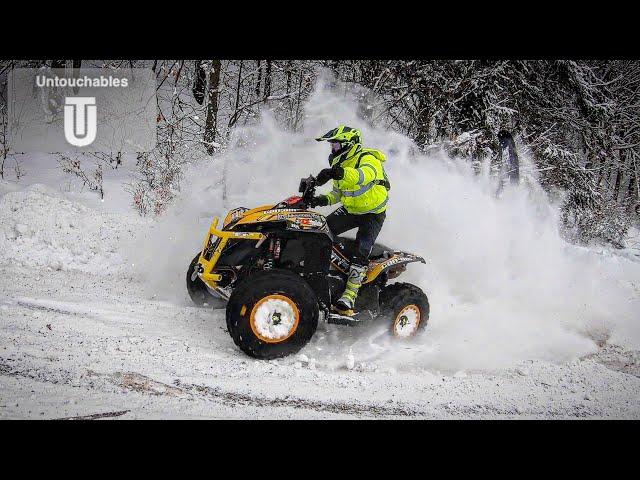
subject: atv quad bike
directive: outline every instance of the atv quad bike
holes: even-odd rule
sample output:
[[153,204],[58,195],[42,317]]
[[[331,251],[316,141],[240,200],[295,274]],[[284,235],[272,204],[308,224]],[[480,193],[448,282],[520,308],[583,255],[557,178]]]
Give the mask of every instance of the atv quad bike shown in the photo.
[[372,249],[367,272],[355,304],[353,317],[332,312],[331,304],[339,298],[345,287],[353,251],[357,248],[355,240],[332,235],[322,214],[308,210],[308,206],[315,193],[316,179],[311,176],[301,181],[299,190],[303,195],[291,197],[277,204],[248,209],[241,207],[229,211],[220,230],[217,217],[213,219],[201,251],[197,253],[190,265],[186,275],[187,291],[196,305],[212,304],[221,306],[226,302],[226,318],[228,330],[236,345],[247,354],[255,358],[270,359],[285,356],[299,351],[313,337],[321,311],[328,323],[355,325],[377,318],[390,318],[390,332],[397,337],[410,337],[426,326],[429,316],[428,298],[419,287],[406,283],[387,284],[388,280],[398,277],[405,270],[408,263],[425,261],[422,257],[376,244]]

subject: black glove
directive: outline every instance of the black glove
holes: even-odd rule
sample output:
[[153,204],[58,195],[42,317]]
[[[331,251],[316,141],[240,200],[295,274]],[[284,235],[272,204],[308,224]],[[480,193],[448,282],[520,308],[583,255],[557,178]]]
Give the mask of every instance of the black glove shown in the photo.
[[324,195],[320,196],[316,196],[311,199],[308,205],[312,208],[314,208],[318,206],[327,206],[329,203],[327,196]]
[[338,165],[333,167],[324,169],[320,171],[316,178],[316,184],[319,186],[323,185],[332,179],[337,180],[341,180],[344,175],[344,169]]

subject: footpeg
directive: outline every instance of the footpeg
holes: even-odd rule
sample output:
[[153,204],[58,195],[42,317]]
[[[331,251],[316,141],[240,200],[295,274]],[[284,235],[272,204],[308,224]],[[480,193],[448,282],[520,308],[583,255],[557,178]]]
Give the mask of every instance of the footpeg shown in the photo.
[[344,316],[352,317],[355,313],[353,309],[348,309],[350,308],[344,309],[340,308],[332,304],[331,309],[333,312],[338,314]]
[[366,310],[361,312],[356,312],[351,315],[346,315],[335,312],[330,313],[327,318],[327,322],[331,324],[354,326],[362,324],[367,322],[373,319],[373,315],[370,311]]

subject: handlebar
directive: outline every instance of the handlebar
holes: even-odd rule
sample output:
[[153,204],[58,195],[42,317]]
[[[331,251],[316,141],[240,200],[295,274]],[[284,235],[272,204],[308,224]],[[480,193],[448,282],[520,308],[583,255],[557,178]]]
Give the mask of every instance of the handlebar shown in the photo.
[[301,179],[299,187],[299,192],[302,193],[302,199],[305,205],[309,205],[311,200],[315,195],[316,183],[316,179],[311,174],[309,177]]
[[315,194],[316,180],[311,174],[309,177],[301,179],[299,187],[299,191],[303,196],[292,196],[284,200],[275,206],[273,208],[285,208],[308,209]]

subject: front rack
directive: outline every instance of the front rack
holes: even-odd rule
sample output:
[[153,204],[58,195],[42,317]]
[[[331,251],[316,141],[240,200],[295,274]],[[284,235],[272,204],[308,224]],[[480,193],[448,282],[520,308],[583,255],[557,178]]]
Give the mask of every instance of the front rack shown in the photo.
[[[219,217],[215,217],[206,236],[198,262],[202,268],[199,276],[206,284],[212,288],[217,288],[217,282],[222,281],[222,276],[213,272],[222,252],[230,239],[256,240],[257,241],[266,237],[260,232],[242,232],[219,230],[217,228]],[[207,251],[210,247],[210,241],[212,236],[218,237],[213,250],[213,254],[209,256]],[[209,260],[205,257],[210,256]]]

